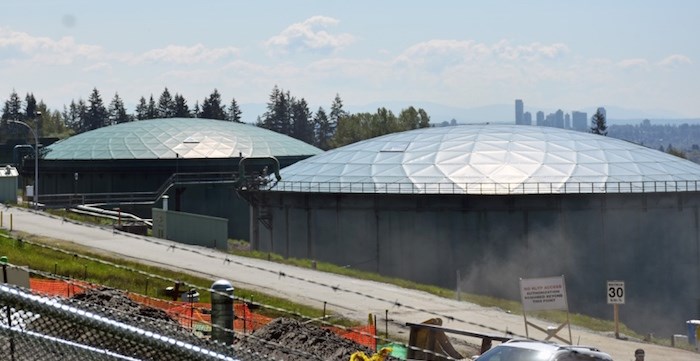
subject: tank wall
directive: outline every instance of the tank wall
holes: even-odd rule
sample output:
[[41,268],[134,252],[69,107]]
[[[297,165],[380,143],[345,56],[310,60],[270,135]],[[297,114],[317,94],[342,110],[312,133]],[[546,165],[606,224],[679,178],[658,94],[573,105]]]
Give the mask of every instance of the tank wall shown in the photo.
[[652,332],[658,334],[682,333],[685,320],[700,318],[700,235],[698,230],[699,193],[519,196],[428,196],[287,194],[264,192],[265,211],[273,217],[273,228],[260,233],[259,248],[290,256],[315,259],[454,289],[460,276],[462,291],[519,299],[518,279],[565,275],[571,311],[588,313],[611,320],[613,307],[606,304],[605,287],[607,280],[623,280],[626,284],[627,297],[621,313],[622,322],[642,333]]
[[[250,240],[249,227],[250,212],[248,202],[237,195],[231,184],[203,184],[201,185],[194,185],[180,186],[173,188],[168,192],[169,198],[169,208],[173,210],[203,215],[228,219],[228,236],[233,239]],[[181,191],[180,195],[179,206],[177,192]]]

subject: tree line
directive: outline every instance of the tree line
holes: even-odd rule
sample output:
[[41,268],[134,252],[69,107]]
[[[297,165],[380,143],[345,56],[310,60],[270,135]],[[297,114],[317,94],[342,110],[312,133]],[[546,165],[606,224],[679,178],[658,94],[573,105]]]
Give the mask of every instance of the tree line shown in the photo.
[[[109,103],[105,104],[98,89],[94,87],[87,100],[73,100],[60,111],[49,109],[43,101],[37,101],[33,93],[27,93],[23,99],[13,90],[4,104],[0,118],[0,144],[12,139],[24,138],[27,132],[22,125],[14,124],[11,120],[23,121],[33,129],[38,129],[39,137],[55,137],[60,139],[107,126],[141,120],[163,118],[204,118],[235,122],[241,122],[242,110],[234,97],[226,105],[217,89],[190,108],[186,99],[179,93],[172,94],[166,87],[157,99],[151,94],[148,98],[141,96],[132,114],[128,112],[122,99],[117,92]],[[411,107],[402,110],[397,116],[385,108],[379,108],[376,113],[364,113],[350,114],[343,109],[343,102],[339,94],[334,97],[328,113],[322,106],[312,113],[305,98],[298,98],[275,85],[270,93],[265,113],[257,117],[256,125],[300,140],[326,150],[385,134],[429,126],[430,118],[424,110]]]

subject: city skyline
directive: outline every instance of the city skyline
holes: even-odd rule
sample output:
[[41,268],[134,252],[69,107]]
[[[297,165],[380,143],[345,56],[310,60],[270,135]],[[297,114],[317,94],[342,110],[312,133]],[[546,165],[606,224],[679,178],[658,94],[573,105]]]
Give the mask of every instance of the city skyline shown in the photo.
[[[4,101],[14,89],[20,95],[31,92],[54,110],[80,98],[86,99],[95,87],[107,102],[117,91],[131,111],[141,96],[158,95],[166,88],[185,97],[192,104],[203,99],[217,88],[227,103],[234,97],[239,104],[264,104],[275,85],[308,102],[312,111],[321,106],[328,108],[337,93],[349,108],[390,103],[429,103],[464,109],[510,104],[514,98],[526,97],[531,104],[556,104],[564,109],[580,109],[594,105],[634,109],[671,118],[700,118],[697,96],[700,92],[700,47],[695,46],[694,31],[700,3],[691,0],[666,3],[639,1],[564,3],[544,0],[525,3],[502,1],[483,3],[444,1],[430,6],[396,1],[339,3],[312,1],[291,5],[280,2],[254,3],[170,1],[106,3],[82,0],[21,2],[12,0],[4,3],[0,19],[0,77],[3,81],[0,96]],[[651,26],[662,19],[664,26]]]
[[[573,110],[566,112],[560,109],[546,115],[543,110],[538,110],[535,114],[535,120],[533,123],[532,113],[528,111],[524,111],[524,101],[521,99],[515,99],[515,125],[526,125],[547,126],[580,131],[590,131],[590,126],[587,112],[577,110]],[[607,112],[605,107],[599,107],[595,110],[602,112],[607,118]]]

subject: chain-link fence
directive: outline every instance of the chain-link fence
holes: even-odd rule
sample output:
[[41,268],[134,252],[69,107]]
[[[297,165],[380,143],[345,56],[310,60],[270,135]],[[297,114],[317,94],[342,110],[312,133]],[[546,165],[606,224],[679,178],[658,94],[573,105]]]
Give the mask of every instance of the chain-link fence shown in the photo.
[[26,360],[231,360],[264,360],[268,358],[258,354],[244,352],[229,346],[198,337],[176,323],[163,318],[155,318],[136,313],[125,313],[102,306],[71,299],[51,298],[34,294],[30,291],[20,287],[5,284],[0,286],[0,354],[3,360],[21,361]]

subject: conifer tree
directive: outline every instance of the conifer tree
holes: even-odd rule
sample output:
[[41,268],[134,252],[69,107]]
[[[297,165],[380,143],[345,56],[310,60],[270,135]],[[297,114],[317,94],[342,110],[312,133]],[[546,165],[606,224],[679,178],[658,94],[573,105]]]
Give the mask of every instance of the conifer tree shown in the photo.
[[128,122],[131,120],[130,116],[128,115],[123,102],[119,96],[116,92],[114,96],[110,103],[108,111],[110,120],[111,120],[111,124],[118,124]]
[[226,120],[240,123],[241,121],[241,116],[242,112],[235,98],[232,98],[230,105],[226,114]]
[[221,96],[216,88],[211,95],[203,100],[201,111],[201,117],[203,118],[225,120],[226,116],[224,108],[221,103]]
[[331,106],[329,117],[329,125],[327,131],[326,138],[331,139],[335,133],[340,119],[345,116],[347,116],[347,112],[343,108],[343,104],[339,94],[336,93],[336,95]]
[[27,121],[28,122],[33,123],[35,119],[37,111],[37,101],[32,93],[27,93],[25,97],[25,108],[24,113],[21,120]]
[[607,131],[606,116],[602,108],[598,108],[595,114],[592,116],[591,121],[592,126],[591,127],[591,132],[595,134],[602,135],[607,135]]
[[22,103],[20,98],[17,93],[13,90],[8,100],[6,100],[4,104],[2,116],[2,120],[23,120]]
[[175,107],[175,102],[172,97],[166,86],[158,101],[157,110],[158,118],[171,118],[175,117],[176,110]]
[[87,117],[87,106],[83,100],[79,99],[77,103],[73,99],[67,109],[64,106],[63,118],[65,123],[71,130],[77,134],[81,133],[83,131],[81,126],[83,122]]
[[139,100],[139,101],[135,109],[135,116],[137,120],[142,120],[147,119],[148,113],[148,107],[145,98],[142,96]]
[[184,118],[188,118],[192,117],[192,114],[191,114],[185,98],[181,95],[176,93],[174,99],[175,105],[174,110],[175,108],[174,117]]
[[81,123],[81,132],[97,129],[109,124],[108,112],[102,101],[99,91],[94,87],[93,90],[88,100],[88,104],[86,118]]
[[329,143],[332,136],[330,130],[330,124],[329,119],[325,111],[322,107],[319,107],[314,117],[313,122],[315,133],[315,140],[313,144],[320,149],[327,150],[331,148]]
[[307,101],[303,98],[297,101],[295,99],[292,104],[292,127],[291,136],[309,144],[313,144],[314,140],[314,136],[313,127],[311,121],[311,113],[308,107]]
[[154,119],[158,118],[159,115],[157,107],[154,99],[152,94],[151,93],[147,107],[147,119]]
[[269,100],[267,104],[267,110],[258,122],[258,126],[283,134],[291,135],[292,129],[292,116],[291,105],[294,100],[288,91],[286,93],[275,85],[269,97]]

